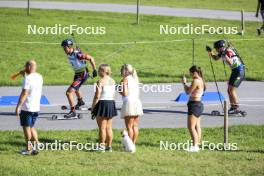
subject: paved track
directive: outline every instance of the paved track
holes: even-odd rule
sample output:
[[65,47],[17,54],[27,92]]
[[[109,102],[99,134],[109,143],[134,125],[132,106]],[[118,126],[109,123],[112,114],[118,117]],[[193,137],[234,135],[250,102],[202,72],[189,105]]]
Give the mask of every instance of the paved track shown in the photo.
[[[179,8],[161,7],[153,6],[140,6],[140,14],[156,15],[169,16],[185,17],[200,18],[215,19],[234,20],[241,20],[241,12],[239,11],[214,10],[204,9]],[[103,12],[101,11],[108,12],[131,13],[136,13],[136,5],[112,4],[103,4],[89,3],[55,2],[51,2],[31,1],[31,8],[40,9],[49,9],[72,10],[95,11]],[[23,8],[27,7],[27,1],[16,1],[10,0],[12,1],[0,1],[0,7]],[[245,12],[244,16],[246,21],[261,21],[261,18],[256,18],[254,12]]]
[[[140,128],[165,128],[186,127],[186,111],[187,109],[185,103],[177,103],[173,101],[179,93],[183,91],[181,84],[156,84],[160,86],[172,85],[172,91],[167,93],[158,93],[144,92],[141,88],[141,99],[143,103],[145,114],[141,117],[140,124]],[[60,105],[63,105],[67,103],[65,93],[67,86],[45,86],[42,93],[47,96],[51,104],[47,106],[43,106],[41,109],[41,113],[36,125],[38,129],[47,130],[55,129],[66,130],[93,129],[98,127],[96,122],[90,119],[90,113],[84,112],[84,118],[80,120],[52,121],[51,118],[52,114],[57,113],[64,113],[60,109]],[[238,93],[241,98],[241,109],[248,111],[248,117],[242,118],[230,117],[230,125],[245,124],[264,124],[264,82],[244,82],[239,89]],[[19,125],[19,119],[13,114],[15,106],[3,107],[0,106],[0,130],[14,130],[21,129]],[[221,110],[220,102],[211,102],[209,103],[205,103],[205,109],[204,114],[202,117],[202,127],[208,127],[223,126],[223,117],[213,117],[208,114],[214,109]],[[0,87],[0,95],[19,95],[21,88],[19,87]],[[93,92],[93,86],[85,86],[81,88],[85,96],[85,101],[90,105],[92,100]],[[118,115],[113,121],[113,128],[125,128],[124,123]],[[219,83],[221,92],[226,96],[226,83]],[[208,91],[216,91],[214,83],[208,83]],[[117,94],[116,99],[118,108],[121,108],[121,97]]]

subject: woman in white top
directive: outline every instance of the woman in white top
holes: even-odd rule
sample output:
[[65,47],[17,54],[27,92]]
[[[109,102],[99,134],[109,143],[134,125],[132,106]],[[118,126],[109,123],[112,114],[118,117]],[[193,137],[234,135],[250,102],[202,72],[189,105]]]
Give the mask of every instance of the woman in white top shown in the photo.
[[120,94],[122,95],[123,103],[121,111],[121,118],[125,118],[125,123],[128,133],[129,136],[134,143],[135,144],[139,133],[138,126],[139,120],[139,116],[144,114],[143,113],[142,104],[139,98],[139,82],[137,74],[135,68],[131,67],[133,66],[129,64],[124,64],[121,68],[121,74],[123,78],[121,81],[121,88]]
[[185,76],[183,76],[182,81],[184,88],[185,92],[190,95],[189,101],[187,105],[188,107],[188,123],[187,121],[188,128],[192,138],[193,144],[188,151],[193,152],[198,152],[199,148],[198,144],[200,143],[201,137],[200,117],[204,109],[203,104],[201,101],[202,96],[206,88],[204,78],[203,80],[203,75],[200,67],[194,66],[192,66],[189,70],[191,75],[193,79],[191,86],[188,86],[187,83]]
[[96,87],[96,91],[94,97],[92,107],[92,117],[96,117],[97,122],[99,129],[99,145],[98,150],[105,151],[112,151],[112,140],[113,136],[112,127],[112,117],[117,116],[117,112],[114,99],[115,91],[115,82],[110,76],[110,69],[109,65],[105,64],[101,64],[99,68],[99,75],[101,78],[97,83]]

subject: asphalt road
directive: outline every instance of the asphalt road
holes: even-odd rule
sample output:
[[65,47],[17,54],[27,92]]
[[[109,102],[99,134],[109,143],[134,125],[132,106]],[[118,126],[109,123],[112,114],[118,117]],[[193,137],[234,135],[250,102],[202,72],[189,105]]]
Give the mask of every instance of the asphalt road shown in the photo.
[[[140,14],[156,15],[169,16],[183,17],[202,18],[213,19],[234,20],[241,20],[241,12],[239,11],[214,10],[204,9],[179,8],[161,7],[155,6],[140,6]],[[31,8],[36,9],[49,9],[72,10],[92,11],[105,12],[109,12],[130,13],[136,13],[136,5],[111,4],[98,4],[94,3],[60,2],[54,2],[30,1]],[[0,1],[0,7],[21,8],[27,8],[27,1],[16,1],[10,0],[12,1]],[[261,17],[256,18],[254,12],[245,12],[244,15],[245,21],[261,21]]]
[[[157,92],[146,92],[146,90],[141,89],[141,98],[145,114],[140,119],[140,128],[167,128],[186,127],[187,108],[186,107],[186,103],[179,103],[174,101],[179,93],[183,91],[182,85],[173,83],[171,84],[154,84],[155,87],[159,86],[161,91],[163,85],[165,86],[171,85],[171,91],[165,93]],[[96,121],[91,120],[89,112],[82,111],[84,118],[79,120],[66,120],[56,121],[50,119],[53,114],[62,114],[66,112],[61,110],[59,106],[67,104],[65,93],[67,86],[45,86],[43,89],[43,94],[47,97],[50,102],[50,105],[42,106],[40,115],[36,125],[37,129],[48,130],[84,130],[97,128]],[[248,114],[247,117],[242,118],[238,117],[229,117],[229,125],[248,124],[264,124],[264,82],[243,82],[243,83],[238,91],[239,98],[240,96],[241,109],[246,110]],[[19,124],[19,120],[14,114],[14,106],[0,106],[0,130],[21,130]],[[223,126],[223,116],[215,117],[209,115],[212,110],[221,110],[221,106],[218,100],[217,102],[205,102],[205,109],[204,114],[201,118],[203,127],[216,127]],[[19,95],[21,88],[19,87],[0,87],[0,96],[9,95]],[[93,96],[93,86],[90,85],[82,87],[83,95],[84,93],[86,102],[90,107]],[[118,129],[125,128],[123,120],[118,116],[113,119],[113,127]],[[226,83],[219,83],[220,90],[227,98],[226,91]],[[214,83],[208,83],[208,87],[207,91],[216,91]],[[116,95],[117,108],[121,107],[121,95]],[[145,86],[154,86],[149,84]]]

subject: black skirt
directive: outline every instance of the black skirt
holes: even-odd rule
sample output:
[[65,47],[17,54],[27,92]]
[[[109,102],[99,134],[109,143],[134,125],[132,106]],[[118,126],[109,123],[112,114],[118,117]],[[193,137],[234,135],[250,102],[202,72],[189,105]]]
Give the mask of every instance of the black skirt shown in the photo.
[[115,116],[117,116],[117,112],[115,102],[114,100],[100,100],[96,105],[94,109],[93,110],[92,115],[95,117],[104,117],[111,118]]

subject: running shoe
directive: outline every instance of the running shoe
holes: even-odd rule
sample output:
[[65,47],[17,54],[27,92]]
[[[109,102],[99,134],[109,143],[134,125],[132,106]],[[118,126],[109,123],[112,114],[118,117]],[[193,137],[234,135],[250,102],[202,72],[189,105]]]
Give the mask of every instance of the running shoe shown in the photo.
[[233,106],[232,105],[228,111],[228,114],[234,114],[238,111],[238,107],[236,105],[235,107]]
[[231,109],[233,110],[229,110],[228,113],[228,114],[233,115],[234,114],[238,114],[242,112],[238,109]]
[[100,146],[100,145],[96,147],[95,151],[104,152],[106,151],[106,147],[104,146]]
[[37,150],[32,150],[31,153],[31,155],[38,155],[39,151]]
[[71,111],[67,114],[63,116],[66,118],[69,118],[76,117],[76,112],[75,111]]
[[112,150],[113,152],[112,147],[105,147],[105,151],[110,152],[112,152]]
[[22,155],[31,155],[31,151],[29,150],[23,150],[19,153]]

